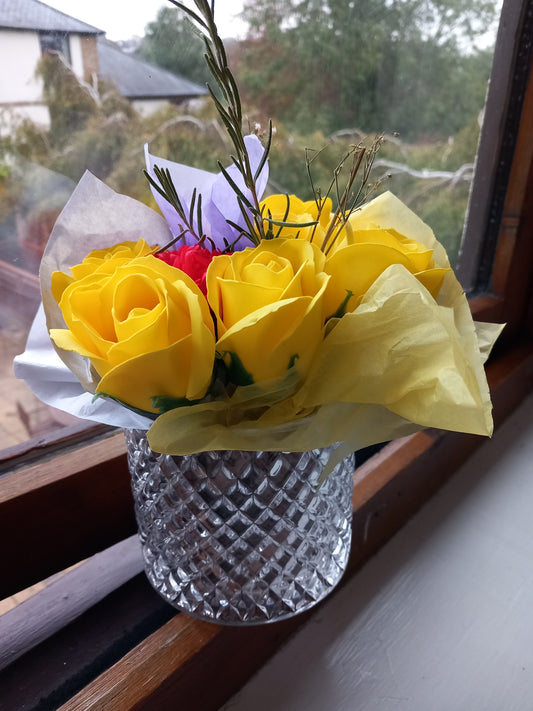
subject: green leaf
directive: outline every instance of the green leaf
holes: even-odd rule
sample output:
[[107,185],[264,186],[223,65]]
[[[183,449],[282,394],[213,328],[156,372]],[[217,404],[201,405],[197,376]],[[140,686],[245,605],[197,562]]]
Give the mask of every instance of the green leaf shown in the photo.
[[295,366],[296,360],[300,358],[299,354],[293,354],[290,359],[288,367],[288,369],[290,369]]
[[353,291],[347,290],[347,294],[345,298],[341,304],[335,312],[330,316],[329,316],[327,320],[334,318],[341,318],[345,315],[347,306],[350,299],[354,296]]
[[151,398],[152,406],[162,414],[171,410],[181,407],[194,405],[202,401],[200,400],[190,400],[186,398],[179,398],[168,396],[155,396]]
[[99,392],[94,394],[92,401],[93,403],[101,398],[108,398],[116,402],[127,409],[136,413],[142,416],[155,420],[157,416],[153,413],[136,408],[107,393]]
[[[222,353],[228,374],[229,380],[233,383],[240,386],[252,385],[254,382],[252,375],[247,371],[238,355],[228,351]],[[229,364],[228,361],[228,356],[229,358]]]
[[231,176],[221,162],[218,162],[218,165],[223,175],[234,191],[237,195],[248,208],[252,211],[254,211],[254,207],[242,191],[237,185]]
[[262,218],[267,221],[271,224],[282,227],[299,228],[309,227],[317,225],[319,221],[301,222],[293,223],[280,220],[277,220],[267,217]]

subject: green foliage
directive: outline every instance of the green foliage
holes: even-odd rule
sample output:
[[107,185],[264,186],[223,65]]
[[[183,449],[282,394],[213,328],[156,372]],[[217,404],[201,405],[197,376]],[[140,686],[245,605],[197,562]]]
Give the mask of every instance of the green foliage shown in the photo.
[[176,8],[162,6],[158,12],[156,20],[148,24],[139,52],[140,56],[146,60],[179,75],[201,84],[205,84],[210,78],[203,56],[205,51],[204,43],[185,14]]
[[[111,117],[100,114],[89,121],[84,129],[75,133],[61,149],[54,148],[54,137],[42,133],[27,123],[11,141],[9,154],[20,156],[23,152],[26,159],[78,180],[87,168],[113,188],[156,207],[142,172],[144,166],[143,145],[147,140],[153,154],[210,171],[217,171],[217,160],[227,162],[229,146],[222,140],[222,131],[209,110],[194,117],[175,107],[170,107],[146,119],[118,113]],[[269,192],[293,193],[304,199],[312,199],[313,195],[305,167],[306,149],[316,152],[312,165],[313,182],[325,192],[339,159],[360,136],[352,133],[329,139],[319,132],[301,136],[288,131],[284,125],[277,123],[271,151]],[[376,187],[379,192],[389,188],[429,223],[454,260],[458,252],[470,185],[466,180],[454,185],[453,180],[422,179],[403,174],[396,174]],[[393,139],[386,141],[378,158],[420,169],[455,171],[465,163],[473,160],[476,150],[479,128],[475,121],[459,133],[453,142],[410,144]],[[13,206],[19,181],[8,176],[4,182],[4,194],[0,196],[0,213]],[[387,168],[377,166],[370,183],[379,183]],[[32,152],[31,137],[35,139]]]
[[0,224],[5,220],[13,209],[17,204],[22,192],[20,181],[16,180],[12,168],[8,165],[2,162],[2,144],[0,141]]
[[85,170],[89,170],[102,179],[106,179],[111,173],[121,157],[123,149],[128,140],[127,130],[129,122],[125,116],[118,116],[108,119],[101,117],[89,121],[83,131],[79,131],[72,136],[68,151],[63,151],[51,157],[50,164],[51,169],[78,180]]
[[453,186],[449,184],[434,191],[432,195],[420,196],[421,199],[413,199],[410,206],[426,222],[430,225],[438,239],[446,248],[451,264],[455,265],[458,259],[469,194],[469,184]]
[[49,109],[53,138],[60,146],[68,139],[71,133],[83,129],[89,118],[97,113],[98,108],[95,100],[86,87],[81,84],[68,66],[62,61],[58,55],[44,54],[39,63],[36,73],[43,79],[43,98]]
[[23,120],[17,127],[10,141],[5,147],[5,154],[8,156],[11,150],[15,150],[21,157],[39,164],[46,163],[49,154],[51,149],[50,140],[53,140],[50,132],[46,132],[40,127],[34,124],[29,120]]
[[120,113],[129,119],[133,119],[137,116],[130,101],[121,94],[113,83],[100,79],[98,80],[98,88],[101,112],[108,117],[115,116]]
[[456,133],[478,112],[483,100],[490,68],[490,52],[475,49],[476,37],[484,33],[495,17],[493,0],[471,0],[466,4],[457,0],[405,0],[394,2],[386,0],[303,0],[281,3],[277,0],[246,0],[245,14],[252,27],[251,37],[242,45],[238,65],[238,75],[246,99],[295,130],[306,132],[318,129],[330,133],[349,126],[356,126],[364,131],[398,131],[407,141],[423,137],[443,138]]

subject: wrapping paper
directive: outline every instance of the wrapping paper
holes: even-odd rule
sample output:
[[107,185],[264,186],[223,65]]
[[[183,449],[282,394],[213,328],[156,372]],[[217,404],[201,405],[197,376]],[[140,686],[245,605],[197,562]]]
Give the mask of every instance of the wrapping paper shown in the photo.
[[[148,438],[153,450],[174,455],[221,449],[303,451],[342,442],[328,469],[346,453],[371,444],[392,440],[428,426],[491,436],[492,430],[491,404],[483,364],[503,326],[474,323],[462,289],[452,271],[446,274],[437,302],[411,273],[401,265],[391,265],[373,284],[356,310],[330,325],[307,376],[301,380],[295,367],[278,380],[238,388],[231,398],[178,408],[151,420],[107,399],[92,400],[97,378],[86,359],[73,353],[56,352],[48,336],[48,328],[65,328],[61,312],[50,292],[50,275],[55,270],[67,271],[71,265],[81,262],[88,252],[120,241],[144,239],[150,244],[164,244],[171,235],[165,221],[151,209],[113,191],[87,172],[55,225],[42,261],[41,276],[43,307],[35,317],[25,353],[15,359],[15,370],[44,402],[76,416],[125,428],[149,429]],[[437,267],[450,266],[444,248],[436,241],[430,228],[393,195],[386,193],[373,200],[350,220],[364,228],[373,224],[395,230],[432,248]]]
[[[225,249],[224,238],[229,243],[236,243],[238,250],[250,245],[244,237],[235,242],[235,229],[227,223],[228,219],[244,228],[245,224],[236,194],[222,173],[215,174],[154,156],[149,153],[147,143],[144,150],[147,169],[152,178],[155,178],[154,166],[168,170],[175,186],[179,186],[180,199],[186,211],[190,210],[193,190],[202,195],[202,216],[203,228],[218,249]],[[178,234],[181,230],[180,220],[174,208],[151,186],[153,196],[174,234]],[[252,171],[255,173],[264,154],[264,148],[256,135],[247,135],[244,139]],[[266,161],[256,181],[256,189],[258,197],[262,196],[268,180],[269,170],[268,161]],[[236,166],[227,167],[227,172],[245,195],[250,199],[252,193],[244,186],[244,181]],[[196,244],[196,239],[187,232],[184,239],[187,244]],[[195,228],[199,227],[195,216],[193,220]]]

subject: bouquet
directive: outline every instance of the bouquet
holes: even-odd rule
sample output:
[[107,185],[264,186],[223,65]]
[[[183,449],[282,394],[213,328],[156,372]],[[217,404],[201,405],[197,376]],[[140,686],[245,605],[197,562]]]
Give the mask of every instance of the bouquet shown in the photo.
[[[146,173],[163,217],[144,205],[114,191],[86,172],[54,226],[41,266],[42,307],[33,325],[25,353],[15,359],[15,370],[44,402],[78,416],[120,427],[147,429],[149,445],[157,452],[178,455],[214,450],[302,451],[338,444],[334,462],[360,447],[397,438],[428,426],[487,435],[492,433],[491,404],[483,364],[502,327],[473,322],[465,295],[430,228],[388,191],[369,201],[367,184],[372,160],[381,140],[352,147],[343,157],[328,189],[306,202],[293,195],[271,195],[262,199],[268,180],[268,153],[273,132],[270,126],[264,146],[255,134],[243,136],[240,100],[213,18],[213,8],[204,0],[195,0],[196,12],[174,3],[190,14],[206,37],[207,61],[220,90],[213,98],[235,149],[231,165],[213,174],[146,154]],[[348,174],[344,188],[338,187],[341,168]]]

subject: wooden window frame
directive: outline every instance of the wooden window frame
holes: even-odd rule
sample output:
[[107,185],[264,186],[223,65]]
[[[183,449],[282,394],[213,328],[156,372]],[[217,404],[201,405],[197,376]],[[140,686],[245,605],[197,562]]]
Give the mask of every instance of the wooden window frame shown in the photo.
[[[0,665],[10,663],[0,677],[0,696],[14,711],[23,700],[26,709],[57,708],[67,711],[96,709],[151,710],[174,707],[177,698],[182,709],[217,710],[269,658],[295,629],[309,618],[309,613],[275,624],[249,628],[224,627],[191,619],[174,611],[157,596],[141,573],[124,440],[121,433],[100,427],[88,434],[76,427],[50,449],[45,438],[37,449],[16,448],[6,454],[0,479],[0,545],[5,574],[0,581],[0,600],[85,559],[78,567],[59,578],[52,578],[48,587],[0,618]],[[494,169],[484,204],[474,189],[468,227],[488,237],[477,244],[485,250],[467,255],[481,265],[491,263],[490,275],[470,302],[476,319],[508,324],[486,368],[494,406],[494,422],[497,428],[533,388],[533,143],[529,127],[533,125],[533,81],[531,55],[533,0],[525,0],[516,12],[517,3],[510,3],[514,17],[513,52],[505,71],[514,79],[506,97],[507,124],[500,122],[497,157],[491,156]],[[353,547],[345,581],[392,536],[485,440],[481,437],[427,429],[387,445],[356,470],[354,477]],[[486,106],[490,107],[499,82],[494,82]],[[486,132],[481,140],[482,157],[488,140]],[[497,239],[491,238],[496,218]],[[487,216],[499,209],[499,218]],[[473,215],[477,203],[480,215]]]

